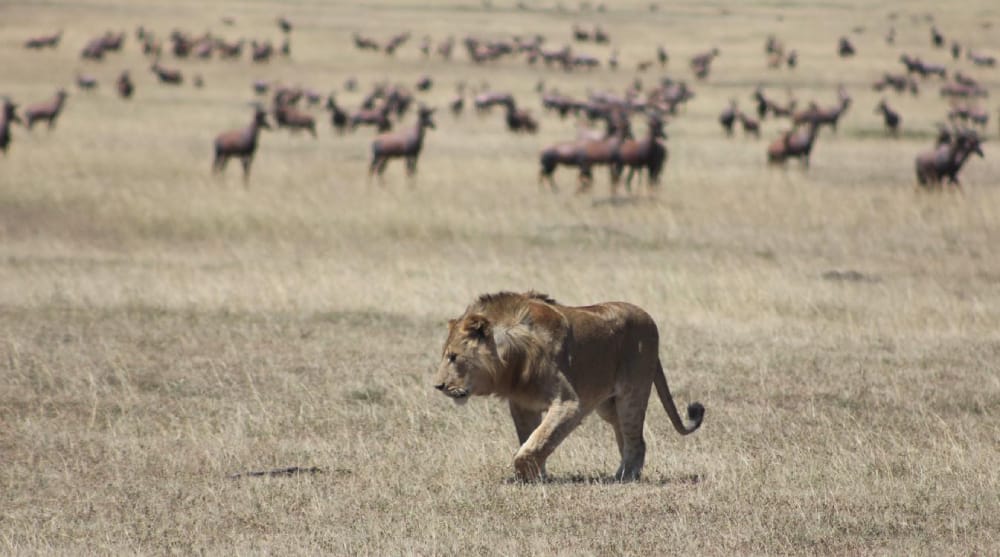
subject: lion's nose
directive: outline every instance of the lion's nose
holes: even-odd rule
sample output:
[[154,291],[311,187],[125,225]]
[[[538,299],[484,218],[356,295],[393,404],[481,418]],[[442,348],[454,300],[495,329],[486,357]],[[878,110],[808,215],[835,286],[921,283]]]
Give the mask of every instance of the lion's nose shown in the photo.
[[440,383],[434,386],[434,388],[438,390],[442,391],[445,389],[445,385],[444,383]]

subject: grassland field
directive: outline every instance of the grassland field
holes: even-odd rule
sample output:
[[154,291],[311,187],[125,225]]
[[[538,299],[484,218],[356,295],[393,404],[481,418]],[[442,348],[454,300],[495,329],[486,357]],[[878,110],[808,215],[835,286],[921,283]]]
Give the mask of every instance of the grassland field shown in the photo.
[[[977,101],[992,112],[983,152],[962,170],[962,192],[917,190],[913,157],[930,146],[949,106],[929,78],[917,96],[873,92],[871,85],[907,51],[974,76],[996,95],[1000,69],[979,68],[930,45],[930,17],[950,40],[983,52],[1000,54],[1000,6],[984,1],[784,2],[611,2],[587,4],[501,0],[326,2],[291,1],[15,0],[0,4],[0,93],[25,107],[65,87],[71,94],[54,130],[14,126],[10,151],[0,159],[0,553],[11,555],[154,554],[511,555],[998,555],[1000,550],[1000,168],[995,95]],[[661,327],[661,357],[677,402],[701,401],[707,408],[705,424],[695,435],[679,438],[655,402],[646,416],[647,459],[642,482],[609,482],[619,459],[610,427],[592,417],[563,443],[549,461],[549,482],[529,486],[512,482],[516,437],[504,402],[484,398],[458,409],[431,387],[448,321],[484,291],[538,289],[569,305],[624,299],[648,309]],[[560,168],[556,194],[538,187],[538,150],[575,136],[577,121],[543,113],[536,83],[582,98],[590,91],[621,91],[638,76],[648,87],[664,76],[688,81],[697,95],[667,123],[669,158],[659,190],[612,198],[604,170],[591,193],[575,196],[576,174]],[[210,173],[214,135],[249,123],[254,79],[315,88],[353,109],[377,80],[411,85],[426,72],[436,85],[417,100],[438,109],[412,184],[394,160],[382,184],[366,180],[371,129],[338,136],[317,107],[318,139],[284,130],[263,131],[249,186],[244,189],[235,160],[222,177]],[[766,118],[760,139],[724,136],[715,118],[732,98],[747,112],[758,83],[774,97],[833,104],[842,83],[854,99],[837,132],[821,131],[809,167],[768,168],[764,149],[789,123]],[[572,44],[604,60],[617,47],[622,67],[569,73],[528,66],[520,56],[476,66],[458,44],[452,61],[419,54],[420,38],[544,34],[548,45],[570,44],[572,24],[601,25],[611,36],[611,45]],[[133,33],[140,24],[162,37],[173,30],[280,41],[279,14],[292,21],[291,56],[264,63],[163,59],[164,64],[204,77],[203,87],[158,85]],[[501,111],[455,117],[444,108],[459,82],[510,92],[541,121],[538,135],[515,135],[505,130]],[[85,41],[107,30],[127,31],[124,49],[95,64],[78,58]],[[352,48],[352,32],[383,38],[408,29],[414,35],[393,57]],[[800,53],[798,68],[767,69],[763,48],[769,33]],[[889,139],[873,107],[883,95],[903,114],[902,135]],[[707,80],[695,81],[686,60],[715,45],[721,51]],[[24,39],[63,29],[55,50],[26,51]],[[116,98],[112,80],[129,68],[137,86],[130,102]],[[654,58],[657,43],[670,52],[668,67],[637,73],[636,62]],[[851,60],[835,55],[837,38],[849,36],[859,51]],[[96,76],[98,90],[81,92],[72,84],[78,72]],[[245,474],[288,467],[319,470],[285,477]],[[347,77],[357,77],[359,91],[343,90]]]

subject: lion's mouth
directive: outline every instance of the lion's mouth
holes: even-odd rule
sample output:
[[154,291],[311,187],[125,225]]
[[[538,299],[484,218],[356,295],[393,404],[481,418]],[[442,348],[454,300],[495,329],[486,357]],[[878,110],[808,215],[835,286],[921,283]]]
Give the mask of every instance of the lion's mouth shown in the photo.
[[468,399],[470,394],[468,390],[457,388],[452,389],[444,390],[444,394],[453,400],[457,404],[464,404]]

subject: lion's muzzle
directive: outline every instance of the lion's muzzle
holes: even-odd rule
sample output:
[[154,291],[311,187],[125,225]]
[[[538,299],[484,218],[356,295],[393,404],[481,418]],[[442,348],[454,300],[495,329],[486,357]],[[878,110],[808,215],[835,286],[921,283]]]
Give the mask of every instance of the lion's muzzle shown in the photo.
[[466,389],[448,386],[444,383],[436,384],[435,388],[459,404],[466,402],[470,394],[470,392]]

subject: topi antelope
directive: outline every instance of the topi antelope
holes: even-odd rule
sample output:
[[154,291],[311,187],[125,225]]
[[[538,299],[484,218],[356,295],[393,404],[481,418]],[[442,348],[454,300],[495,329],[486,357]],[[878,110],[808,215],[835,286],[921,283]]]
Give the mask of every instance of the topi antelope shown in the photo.
[[718,120],[724,129],[726,136],[731,137],[733,133],[733,128],[738,112],[737,104],[735,100],[730,100],[730,105],[720,113]]
[[161,65],[157,59],[151,66],[151,71],[156,74],[158,79],[161,83],[173,85],[179,85],[184,81],[181,72],[176,69],[169,69]]
[[87,91],[96,89],[98,85],[97,79],[91,75],[87,74],[78,74],[76,78],[76,84],[79,89]]
[[418,113],[418,118],[414,127],[409,130],[381,134],[374,139],[371,146],[372,160],[369,169],[369,178],[376,172],[380,179],[390,158],[406,158],[407,177],[413,177],[416,172],[418,158],[421,152],[424,135],[426,128],[434,129],[435,125],[432,118],[435,109],[420,106]]
[[230,157],[239,157],[242,163],[244,185],[248,184],[251,164],[257,147],[258,135],[261,128],[270,129],[264,109],[258,105],[255,109],[254,117],[251,123],[247,128],[224,132],[215,137],[214,148],[213,173],[222,173]]
[[52,100],[28,106],[24,111],[26,127],[30,130],[36,121],[42,120],[47,121],[49,129],[53,128],[56,120],[60,114],[63,108],[67,94],[65,90],[60,89]]
[[536,133],[538,129],[538,123],[527,110],[517,108],[514,100],[512,98],[503,102],[506,109],[505,121],[509,130],[516,133],[524,132],[532,134]]
[[132,95],[134,91],[134,85],[130,78],[128,70],[123,70],[116,82],[116,88],[120,96],[125,99],[129,99]]
[[650,190],[659,185],[659,177],[668,156],[668,152],[665,146],[660,140],[667,137],[664,131],[662,118],[657,113],[650,113],[648,120],[648,132],[646,137],[638,140],[632,139],[625,140],[621,145],[619,151],[621,164],[629,169],[626,178],[625,186],[627,191],[631,191],[631,181],[637,169],[640,173],[644,168],[648,173],[648,183]]
[[17,105],[5,98],[3,102],[2,112],[0,112],[0,149],[5,156],[11,141],[10,125],[15,122],[22,123],[16,112]]
[[737,116],[743,128],[744,135],[752,135],[756,138],[760,138],[760,125],[759,121],[753,118],[742,111],[738,111]]
[[313,138],[317,138],[315,127],[315,120],[311,115],[299,110],[293,104],[282,101],[282,96],[275,96],[273,111],[275,121],[277,128],[287,128],[293,132],[303,129],[309,132]]
[[919,186],[930,188],[937,187],[946,179],[953,185],[957,187],[961,186],[957,174],[971,155],[975,154],[984,157],[981,147],[981,140],[973,130],[957,130],[950,138],[948,142],[938,145],[934,150],[921,153],[915,158],[916,175]]
[[28,49],[40,49],[48,47],[53,48],[57,46],[62,36],[62,30],[61,30],[51,35],[47,35],[30,38],[24,42],[24,47]]
[[885,126],[891,135],[896,136],[898,135],[898,130],[901,120],[898,112],[889,107],[885,99],[883,97],[875,108],[875,114],[882,114]]
[[791,130],[783,133],[781,137],[770,144],[767,150],[769,164],[783,165],[790,158],[799,158],[805,167],[809,167],[811,151],[819,131],[819,124],[812,122],[807,122],[805,131],[796,126]]
[[332,93],[327,97],[326,109],[331,112],[331,123],[337,132],[339,134],[343,134],[348,124],[348,114],[337,105],[334,95]]

